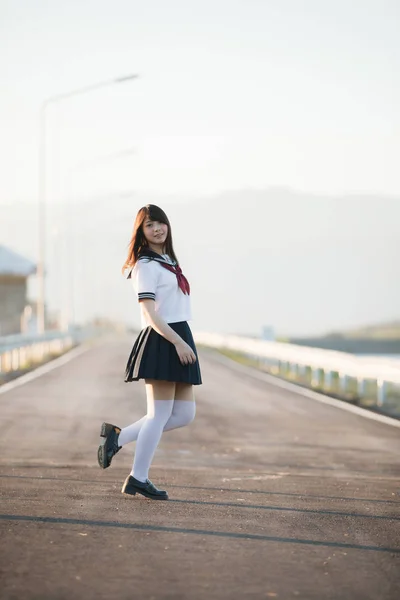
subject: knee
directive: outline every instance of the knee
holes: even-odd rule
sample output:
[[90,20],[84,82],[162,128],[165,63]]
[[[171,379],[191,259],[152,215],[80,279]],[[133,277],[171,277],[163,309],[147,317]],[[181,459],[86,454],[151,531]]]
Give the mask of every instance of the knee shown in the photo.
[[185,424],[187,425],[191,423],[194,419],[196,414],[196,405],[194,401],[191,401],[187,403],[190,404],[190,409],[189,407],[186,413],[187,420]]
[[181,401],[175,409],[172,414],[172,418],[174,422],[174,427],[183,427],[189,424],[194,420],[196,412],[196,406],[194,401]]

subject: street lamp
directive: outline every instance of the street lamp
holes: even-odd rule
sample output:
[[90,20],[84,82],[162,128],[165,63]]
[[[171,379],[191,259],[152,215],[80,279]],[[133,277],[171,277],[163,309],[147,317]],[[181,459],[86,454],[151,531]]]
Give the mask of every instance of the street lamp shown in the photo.
[[46,244],[45,238],[46,232],[46,124],[47,108],[51,104],[68,99],[74,96],[85,94],[102,88],[117,84],[128,82],[138,78],[138,74],[131,74],[87,86],[64,93],[50,97],[43,101],[40,111],[40,136],[39,159],[39,188],[38,211],[38,253],[37,276],[38,283],[37,306],[37,332],[42,334],[45,330],[45,266]]

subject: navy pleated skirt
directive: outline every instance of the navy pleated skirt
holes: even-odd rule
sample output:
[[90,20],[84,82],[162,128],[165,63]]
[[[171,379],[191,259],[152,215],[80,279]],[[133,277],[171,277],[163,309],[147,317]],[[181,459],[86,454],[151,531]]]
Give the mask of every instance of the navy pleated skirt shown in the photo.
[[180,361],[174,345],[149,326],[141,331],[134,344],[127,363],[125,374],[125,382],[137,381],[141,379],[152,379],[186,383],[199,386],[202,382],[196,346],[188,323],[185,321],[168,324],[193,350],[197,359],[194,364],[182,365]]

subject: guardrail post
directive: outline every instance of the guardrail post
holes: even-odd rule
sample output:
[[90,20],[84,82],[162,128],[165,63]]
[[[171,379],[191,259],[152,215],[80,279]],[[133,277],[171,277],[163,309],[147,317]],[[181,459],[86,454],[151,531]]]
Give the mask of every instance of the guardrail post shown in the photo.
[[366,391],[366,380],[363,378],[359,378],[357,381],[357,391],[358,395],[360,398],[364,396]]
[[314,387],[318,387],[320,386],[321,378],[321,369],[319,368],[314,368],[313,366],[311,374],[311,386]]
[[345,394],[347,390],[348,378],[347,374],[343,373],[339,373],[339,388],[341,392]]
[[307,370],[307,366],[303,364],[299,365],[298,366],[298,374],[299,378],[303,383],[306,376]]
[[5,364],[6,366],[5,371],[8,372],[12,370],[12,351],[7,351],[5,355]]
[[332,371],[328,370],[324,373],[324,385],[325,389],[330,390],[332,389]]
[[12,370],[18,370],[19,368],[19,349],[17,348],[12,351],[12,360],[11,364],[12,366]]
[[270,372],[275,375],[279,375],[279,360],[276,359],[272,364],[270,367]]
[[386,399],[387,389],[387,382],[382,380],[377,380],[377,406],[382,407]]

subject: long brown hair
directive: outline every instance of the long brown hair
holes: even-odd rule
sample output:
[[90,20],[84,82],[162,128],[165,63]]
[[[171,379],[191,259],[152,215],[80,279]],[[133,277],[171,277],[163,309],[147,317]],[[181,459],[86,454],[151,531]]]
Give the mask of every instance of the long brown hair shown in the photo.
[[143,223],[147,218],[153,221],[158,221],[167,225],[168,227],[168,232],[165,244],[165,250],[169,257],[177,263],[178,263],[173,247],[171,228],[169,220],[167,216],[163,210],[157,206],[152,204],[148,204],[139,210],[135,220],[132,236],[129,245],[127,258],[122,268],[123,274],[126,269],[132,269],[137,262],[139,254],[144,248],[148,247],[148,243],[143,232]]

